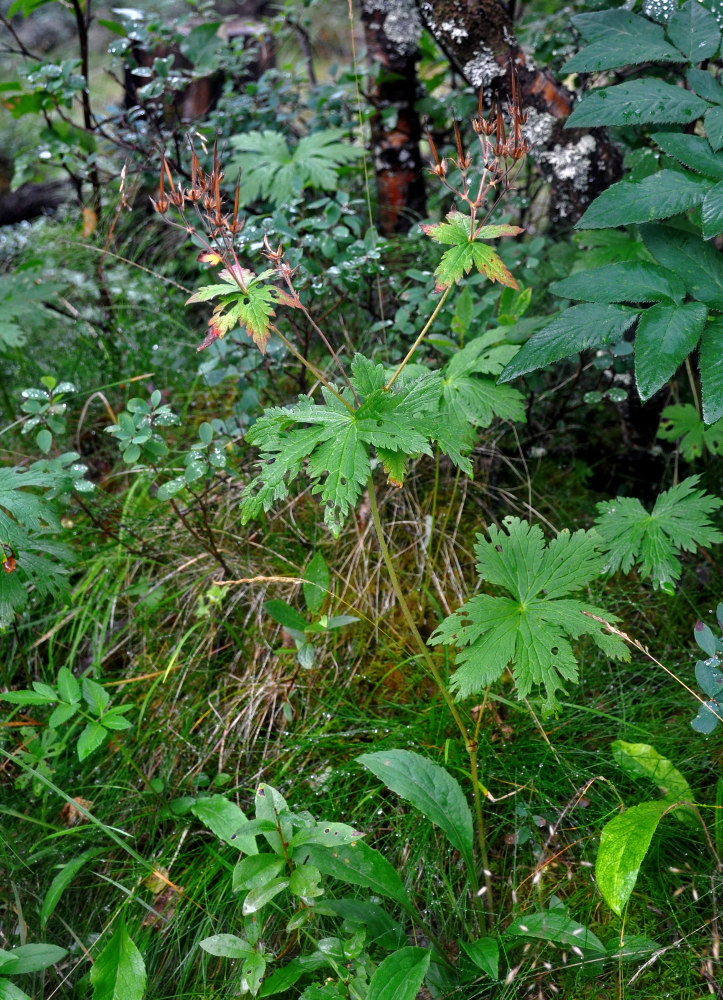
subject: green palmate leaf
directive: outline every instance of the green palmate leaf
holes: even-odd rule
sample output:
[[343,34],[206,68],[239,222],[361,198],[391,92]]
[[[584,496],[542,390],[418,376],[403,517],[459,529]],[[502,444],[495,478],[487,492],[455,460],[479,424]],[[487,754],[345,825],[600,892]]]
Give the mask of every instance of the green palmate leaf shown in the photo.
[[612,303],[630,302],[641,303],[663,301],[681,302],[685,295],[685,287],[675,273],[654,263],[642,261],[630,261],[625,263],[615,263],[602,267],[573,273],[570,277],[551,284],[548,289],[555,295],[572,299],[580,299],[591,302]]
[[291,200],[307,187],[330,191],[337,190],[340,168],[356,160],[363,154],[361,149],[341,140],[348,134],[342,129],[325,129],[301,139],[294,151],[290,151],[285,138],[281,133],[269,130],[231,137],[230,144],[236,154],[225,167],[230,176],[241,170],[240,199],[245,205],[259,197],[281,206]]
[[409,898],[396,870],[379,852],[365,844],[361,839],[349,844],[331,848],[313,844],[300,846],[294,850],[293,859],[297,862],[310,862],[321,872],[348,884],[356,885],[370,890],[375,893],[394,900],[408,909],[410,905]]
[[701,206],[702,222],[702,231],[704,239],[710,239],[719,235],[723,230],[723,181],[721,181],[707,192]]
[[598,886],[603,897],[614,912],[620,916],[634,888],[639,871],[659,822],[668,805],[664,800],[642,803],[629,809],[606,824],[602,831],[595,869]]
[[446,222],[433,225],[421,225],[422,230],[438,243],[450,245],[451,249],[445,252],[435,272],[437,290],[442,290],[457,282],[475,266],[479,271],[493,282],[497,281],[512,288],[519,288],[515,280],[492,247],[478,240],[522,233],[519,227],[504,225],[475,228],[471,217],[457,211],[453,211],[448,214]]
[[639,394],[642,400],[646,401],[672,377],[682,363],[697,345],[703,330],[707,316],[707,307],[698,301],[677,306],[657,304],[642,313],[637,330],[635,344],[635,376]]
[[498,344],[499,331],[493,331],[472,340],[452,356],[445,368],[442,391],[442,409],[459,427],[460,440],[465,440],[466,428],[473,426],[488,426],[496,416],[502,419],[521,421],[525,419],[525,401],[521,393],[496,384],[493,380],[479,377],[482,373],[499,374],[505,365],[518,351],[518,345]]
[[565,72],[588,73],[649,61],[658,62],[683,62],[680,52],[665,40],[663,28],[647,19],[623,10],[608,10],[599,12],[576,15],[570,19],[586,41],[593,42],[565,64]]
[[723,108],[719,106],[709,109],[705,114],[705,129],[708,140],[713,150],[717,151],[723,147]]
[[600,347],[620,340],[639,315],[638,311],[624,306],[594,303],[574,306],[565,310],[548,326],[534,334],[502,372],[500,381],[505,382],[586,349]]
[[721,35],[716,17],[697,0],[688,0],[674,14],[667,27],[667,33],[669,38],[685,57],[688,62],[699,63],[714,57],[719,48]]
[[269,329],[271,320],[275,314],[273,306],[279,299],[279,291],[271,285],[251,285],[245,293],[238,293],[228,297],[215,307],[212,320],[213,331],[221,338],[237,325],[243,326],[263,355],[270,334]]
[[723,88],[714,76],[706,70],[694,69],[690,69],[686,75],[686,80],[690,88],[700,97],[715,104],[723,104]]
[[475,693],[497,680],[510,663],[520,697],[525,697],[537,686],[543,687],[548,709],[557,705],[556,691],[564,689],[564,682],[578,679],[577,661],[569,641],[588,634],[606,654],[625,659],[630,657],[624,644],[583,612],[606,618],[606,612],[564,595],[577,591],[602,572],[603,563],[598,550],[599,540],[594,532],[562,532],[546,546],[542,530],[511,517],[505,519],[506,533],[492,525],[489,543],[479,534],[475,550],[478,557],[477,569],[483,581],[502,587],[510,597],[476,596],[442,622],[429,642],[465,647],[456,657],[457,669],[449,682],[460,698]]
[[700,204],[712,186],[712,182],[706,178],[670,170],[661,170],[637,183],[622,181],[613,185],[596,198],[576,225],[578,229],[593,228],[606,228],[634,223],[643,223],[676,215]]
[[699,366],[702,389],[702,406],[703,418],[707,424],[714,424],[723,417],[723,317],[716,317],[707,324],[701,338],[699,356]]
[[657,225],[647,225],[640,228],[646,248],[652,256],[664,267],[675,271],[676,275],[683,281],[690,295],[699,301],[717,308],[723,308],[723,256],[715,247],[702,241],[698,236],[665,226]]
[[647,78],[595,90],[586,96],[569,117],[566,124],[567,128],[581,128],[605,125],[631,126],[649,123],[688,123],[702,116],[708,107],[707,103],[688,91],[654,78]]
[[367,768],[396,793],[409,802],[433,823],[444,831],[453,847],[460,852],[469,869],[473,868],[473,842],[474,836],[472,816],[465,796],[457,781],[442,767],[416,753],[402,749],[360,755],[356,760]]
[[705,546],[723,541],[723,535],[710,523],[710,513],[723,505],[720,499],[695,488],[700,476],[692,476],[659,495],[650,514],[636,498],[618,497],[613,501],[597,503],[598,515],[595,523],[598,531],[604,538],[608,548],[605,570],[612,573],[620,569],[626,573],[636,564],[642,577],[652,577],[655,587],[678,580],[681,572],[679,550],[694,552],[698,544]]
[[460,441],[459,428],[455,426],[452,434],[440,406],[442,379],[438,373],[430,373],[409,381],[400,380],[387,392],[383,367],[357,354],[352,364],[352,383],[357,399],[345,388],[342,401],[326,389],[322,389],[324,404],[315,404],[311,398],[302,396],[293,407],[268,409],[247,433],[247,440],[261,448],[260,474],[247,486],[241,509],[243,523],[269,509],[274,502],[287,496],[289,484],[295,480],[306,462],[306,473],[312,484],[312,493],[319,495],[325,508],[324,519],[334,535],[338,535],[345,519],[359,498],[371,471],[370,446],[376,449],[395,484],[402,485],[407,459],[431,452],[431,442],[438,442],[442,451],[470,474],[471,466],[459,452],[472,447],[472,438]]
[[415,1000],[426,975],[432,953],[428,950],[417,947],[408,947],[399,950],[383,960],[375,971],[369,983],[368,1000]]
[[723,180],[723,155],[713,152],[707,140],[701,137],[680,132],[660,132],[652,134],[650,138],[666,153],[678,160],[686,166],[714,180]]
[[141,1000],[145,989],[146,973],[143,958],[127,931],[122,917],[112,936],[97,958],[90,972],[90,979],[93,986],[93,1000]]
[[657,436],[665,440],[677,441],[680,453],[686,461],[692,461],[701,456],[705,447],[714,454],[723,452],[723,420],[719,420],[709,427],[701,420],[695,407],[691,404],[676,404],[667,407],[663,410]]
[[686,802],[691,803],[695,801],[692,789],[680,771],[666,758],[661,755],[651,745],[639,743],[635,744],[620,740],[612,742],[612,752],[618,764],[631,776],[641,776],[652,779],[663,792],[666,802]]

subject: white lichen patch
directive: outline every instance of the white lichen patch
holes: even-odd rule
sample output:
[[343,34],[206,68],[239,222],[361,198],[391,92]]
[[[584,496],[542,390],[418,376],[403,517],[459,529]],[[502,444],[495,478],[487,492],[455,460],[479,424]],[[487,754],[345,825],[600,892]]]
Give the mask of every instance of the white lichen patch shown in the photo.
[[439,27],[439,32],[445,35],[455,42],[460,42],[465,40],[468,36],[466,29],[452,20],[448,20],[441,23]]
[[526,107],[525,110],[528,115],[528,120],[526,124],[523,128],[523,136],[535,147],[543,145],[551,138],[555,125],[556,120],[554,116],[547,112],[541,112],[532,107]]
[[409,56],[417,50],[422,30],[422,24],[414,0],[363,0],[363,10],[370,13],[380,11],[385,14],[383,29],[388,39],[397,49],[401,54]]
[[[557,143],[552,150],[536,151],[536,160],[553,183],[571,185],[573,189],[582,191],[587,188],[591,161],[596,149],[596,144],[593,136],[585,135],[580,138],[577,143],[563,146]],[[567,215],[566,206],[558,191],[557,211],[560,216]]]
[[506,70],[497,63],[491,50],[483,47],[463,66],[463,75],[473,87],[478,88],[488,86],[495,77],[504,76]]

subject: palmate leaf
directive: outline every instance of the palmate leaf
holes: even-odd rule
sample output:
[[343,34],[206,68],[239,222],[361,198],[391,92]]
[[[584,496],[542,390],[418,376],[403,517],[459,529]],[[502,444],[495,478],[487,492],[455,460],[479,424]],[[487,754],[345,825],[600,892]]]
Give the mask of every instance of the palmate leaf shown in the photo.
[[623,497],[597,504],[598,513],[596,528],[607,544],[606,572],[614,572],[619,569],[627,573],[636,565],[642,577],[651,577],[655,587],[674,583],[681,575],[680,550],[695,552],[697,545],[705,546],[723,541],[723,534],[710,523],[710,514],[723,505],[723,501],[695,488],[700,477],[692,476],[658,496],[652,512],[648,512],[636,498]]
[[258,275],[247,269],[235,266],[230,270],[224,269],[218,274],[224,283],[201,286],[186,302],[186,304],[209,301],[214,298],[222,299],[214,308],[209,325],[209,332],[198,350],[208,346],[215,340],[224,337],[227,332],[239,325],[244,327],[263,355],[269,336],[269,325],[275,313],[273,306],[281,297],[279,289],[262,283],[275,273],[269,269]]
[[435,241],[452,247],[444,253],[435,273],[437,290],[442,290],[457,282],[475,266],[480,272],[491,280],[516,289],[520,287],[492,247],[480,240],[507,235],[516,235],[523,231],[519,227],[508,225],[483,226],[475,229],[470,217],[458,211],[452,211],[447,216],[447,221],[434,225],[421,225],[421,229]]
[[344,129],[325,129],[303,138],[291,152],[282,133],[268,130],[231,137],[230,143],[236,154],[226,166],[229,176],[241,171],[240,199],[244,205],[260,197],[276,205],[282,205],[290,200],[299,192],[309,187],[333,192],[338,186],[340,168],[358,159],[363,154],[361,149],[341,140],[348,136]]
[[[260,472],[247,488],[241,507],[243,523],[270,509],[274,502],[287,496],[289,484],[299,475],[305,462],[313,493],[319,495],[325,507],[325,522],[336,536],[350,510],[358,500],[371,471],[370,445],[375,447],[394,483],[401,486],[408,458],[431,453],[431,442],[438,441],[440,449],[461,463],[459,438],[448,442],[444,418],[439,409],[443,381],[438,373],[431,373],[386,391],[384,367],[357,354],[352,364],[352,382],[360,404],[355,407],[352,393],[346,388],[341,401],[327,389],[323,390],[324,404],[315,404],[310,397],[301,396],[295,406],[267,410],[247,434],[247,440],[261,449]],[[471,472],[467,461],[462,467]]]
[[477,569],[481,579],[503,588],[510,597],[477,595],[442,622],[429,641],[462,647],[456,658],[457,668],[449,682],[459,698],[478,692],[499,678],[510,663],[520,698],[527,696],[536,686],[544,689],[546,709],[557,707],[557,692],[564,689],[564,681],[576,681],[578,674],[577,661],[569,640],[588,634],[606,654],[623,659],[630,658],[624,643],[583,612],[614,620],[605,611],[564,595],[572,594],[601,573],[603,567],[598,536],[592,531],[562,532],[546,546],[542,530],[513,517],[504,518],[505,532],[492,525],[489,530],[490,541],[478,534],[475,549],[478,558]]
[[705,448],[717,455],[723,451],[723,420],[719,420],[707,428],[693,404],[675,404],[665,408],[662,413],[657,437],[670,441],[677,441],[680,453],[685,460],[691,462],[702,455]]

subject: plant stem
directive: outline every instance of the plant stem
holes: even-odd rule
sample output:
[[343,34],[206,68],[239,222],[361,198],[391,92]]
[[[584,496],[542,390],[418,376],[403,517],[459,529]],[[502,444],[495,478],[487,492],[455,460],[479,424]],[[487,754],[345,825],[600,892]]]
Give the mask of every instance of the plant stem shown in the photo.
[[388,391],[414,354],[419,345],[426,335],[433,322],[437,316],[446,300],[451,290],[451,286],[447,287],[430,317],[403,360],[398,367],[390,380],[385,387]]
[[[469,758],[477,822],[478,842],[480,846],[480,856],[484,867],[487,887],[486,896],[487,909],[492,909],[492,899],[488,871],[488,861],[477,762],[477,741],[470,739],[467,727],[435,664],[429,649],[419,632],[399,581],[393,561],[384,536],[374,489],[373,479],[370,475],[367,486],[373,523],[382,554],[394,592],[405,620],[418,647],[426,667],[436,684],[463,739]],[[475,896],[479,894],[479,881],[476,871],[472,870],[469,874]]]

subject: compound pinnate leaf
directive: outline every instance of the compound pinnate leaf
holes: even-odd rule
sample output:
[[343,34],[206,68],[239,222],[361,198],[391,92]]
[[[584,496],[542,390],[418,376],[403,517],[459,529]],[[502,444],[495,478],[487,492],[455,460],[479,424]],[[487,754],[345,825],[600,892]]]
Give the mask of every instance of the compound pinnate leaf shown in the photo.
[[681,572],[679,550],[694,552],[698,544],[706,546],[723,540],[723,534],[710,523],[710,514],[722,505],[723,501],[695,488],[700,476],[692,476],[659,495],[651,513],[636,498],[622,497],[597,504],[598,514],[596,528],[607,544],[606,571],[611,573],[620,569],[626,573],[636,564],[642,577],[651,577],[655,587],[678,581]]
[[481,579],[505,589],[510,597],[476,596],[442,622],[429,642],[465,647],[456,655],[457,669],[449,682],[460,698],[476,692],[498,679],[510,663],[520,697],[526,697],[537,685],[544,690],[546,707],[554,710],[557,704],[556,692],[564,689],[564,681],[577,681],[577,661],[569,641],[588,634],[607,655],[628,660],[629,654],[623,642],[587,615],[610,618],[605,611],[564,595],[574,593],[600,574],[604,566],[595,532],[578,531],[572,534],[563,531],[546,546],[542,530],[511,516],[504,519],[505,532],[493,526],[489,529],[490,541],[478,534],[475,549],[478,559],[477,568]]
[[619,341],[625,332],[635,321],[639,314],[637,310],[625,306],[609,304],[588,303],[567,308],[550,324],[534,334],[505,368],[498,381],[504,382],[540,368],[589,348],[595,348]]
[[591,44],[572,57],[564,67],[566,73],[593,72],[650,61],[657,62],[683,62],[680,52],[665,40],[663,28],[649,20],[624,10],[609,10],[578,15],[571,18],[574,25]]
[[519,227],[507,225],[475,227],[472,218],[456,210],[448,214],[446,222],[433,225],[423,225],[419,227],[435,241],[452,247],[444,253],[435,273],[437,290],[442,290],[457,282],[475,266],[484,275],[490,279],[516,289],[518,284],[492,247],[479,240],[504,235],[516,235],[523,231]]
[[632,126],[647,123],[688,123],[703,115],[708,107],[707,103],[690,92],[660,80],[651,77],[593,91],[584,98],[567,120],[566,128],[580,128],[604,125]]
[[673,301],[678,302],[685,297],[685,287],[673,272],[656,264],[643,261],[628,261],[624,263],[615,263],[594,269],[576,272],[567,278],[551,284],[548,289],[557,296],[591,302],[609,303]]
[[674,306],[658,303],[643,312],[637,328],[635,344],[635,378],[641,400],[646,401],[672,377],[685,359],[696,347],[703,331],[708,313],[706,306],[699,302],[689,302],[679,306]]
[[122,918],[111,938],[98,956],[90,972],[90,979],[94,989],[93,1000],[141,1000],[145,989],[146,977],[145,965],[142,956],[127,931]]
[[622,181],[612,185],[596,198],[575,226],[580,229],[608,228],[635,223],[646,223],[658,219],[665,219],[694,207],[702,202],[713,184],[710,179],[698,175],[663,169],[638,182]]
[[602,831],[595,869],[598,886],[603,897],[614,912],[620,916],[634,888],[642,864],[657,826],[668,805],[664,799],[654,802],[645,802],[630,808],[606,824]]

